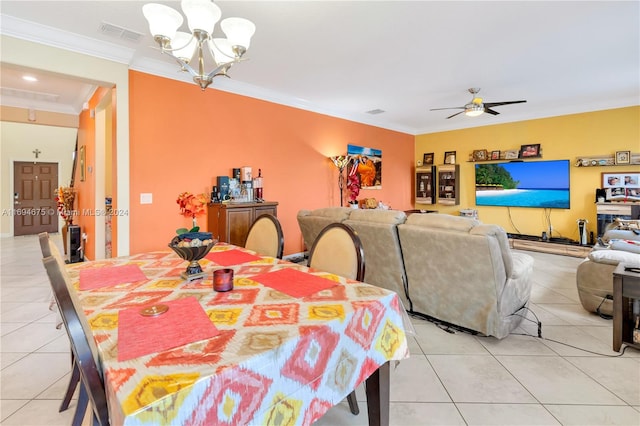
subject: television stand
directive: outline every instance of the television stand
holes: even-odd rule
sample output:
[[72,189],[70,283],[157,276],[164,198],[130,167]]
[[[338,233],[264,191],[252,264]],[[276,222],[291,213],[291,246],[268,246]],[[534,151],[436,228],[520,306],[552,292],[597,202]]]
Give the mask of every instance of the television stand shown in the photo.
[[577,257],[586,257],[593,247],[587,245],[581,245],[577,242],[567,238],[555,237],[551,238],[544,242],[541,237],[532,235],[520,234],[515,234],[507,233],[509,239],[510,247],[514,249],[534,251],[568,256]]

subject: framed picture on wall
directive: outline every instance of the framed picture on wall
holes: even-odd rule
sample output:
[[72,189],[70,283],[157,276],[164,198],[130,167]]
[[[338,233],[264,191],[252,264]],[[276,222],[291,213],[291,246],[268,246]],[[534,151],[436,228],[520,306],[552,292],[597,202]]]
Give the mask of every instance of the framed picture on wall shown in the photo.
[[505,159],[518,159],[519,157],[519,151],[517,150],[508,150],[506,151],[505,152]]
[[491,160],[499,160],[500,158],[500,152],[499,150],[495,150],[491,152]]
[[431,153],[424,153],[423,156],[423,165],[433,165],[434,163],[434,154],[433,152]]
[[474,161],[484,161],[488,159],[488,154],[487,150],[483,149],[479,150],[474,150],[472,155]]
[[630,164],[631,155],[630,151],[617,151],[615,155],[615,163],[616,165],[621,164]]
[[530,144],[526,145],[522,145],[520,151],[520,158],[532,158],[541,157],[540,146],[540,144]]
[[444,153],[444,164],[455,164],[456,160],[456,151],[448,151]]

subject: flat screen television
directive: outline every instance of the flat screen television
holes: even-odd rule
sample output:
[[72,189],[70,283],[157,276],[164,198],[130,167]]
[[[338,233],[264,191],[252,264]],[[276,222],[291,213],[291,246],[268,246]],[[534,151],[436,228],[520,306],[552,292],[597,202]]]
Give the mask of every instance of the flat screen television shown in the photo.
[[477,206],[496,206],[542,208],[570,209],[570,160],[552,160],[550,161],[520,161],[497,163],[475,164],[475,171],[476,188],[475,193]]

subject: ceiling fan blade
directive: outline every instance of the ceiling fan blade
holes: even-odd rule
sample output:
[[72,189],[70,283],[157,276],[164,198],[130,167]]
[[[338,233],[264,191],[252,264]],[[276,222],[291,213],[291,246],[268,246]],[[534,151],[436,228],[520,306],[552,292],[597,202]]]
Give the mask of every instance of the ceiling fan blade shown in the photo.
[[454,114],[447,117],[445,118],[448,119],[449,119],[463,113],[465,111],[461,111],[459,112]]
[[466,108],[462,106],[460,107],[452,107],[442,108],[438,108],[430,109],[430,111],[440,110],[455,109],[462,109]]
[[525,100],[521,100],[517,101],[513,101],[499,102],[488,103],[484,103],[485,107],[489,108],[499,106],[512,104],[523,103],[528,102]]
[[500,113],[485,106],[484,112],[490,114],[495,115],[499,115]]

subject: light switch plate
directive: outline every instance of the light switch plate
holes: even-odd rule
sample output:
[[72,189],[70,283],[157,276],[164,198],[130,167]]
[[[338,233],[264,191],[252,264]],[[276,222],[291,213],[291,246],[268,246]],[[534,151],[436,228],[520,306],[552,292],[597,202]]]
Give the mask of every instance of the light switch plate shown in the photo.
[[152,204],[152,193],[141,193],[140,196],[140,204]]

